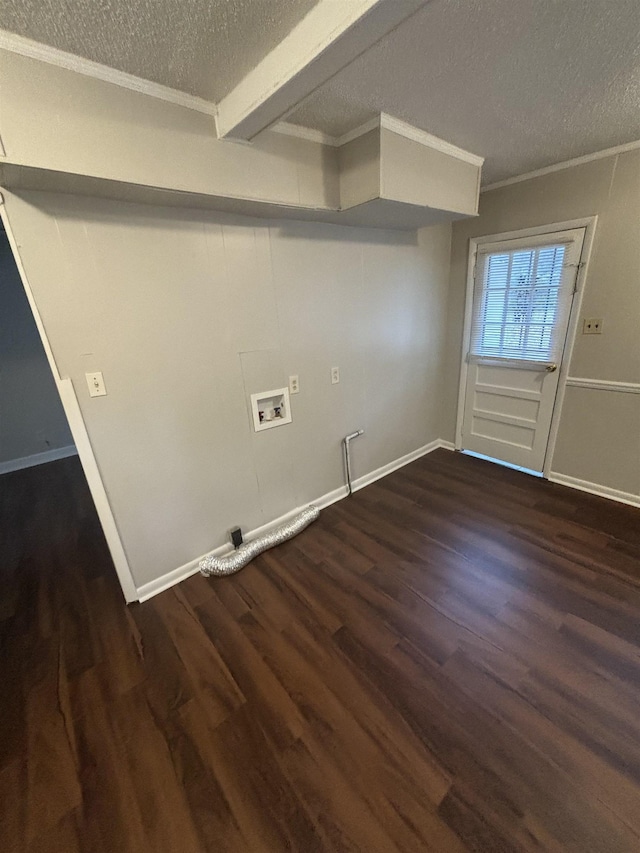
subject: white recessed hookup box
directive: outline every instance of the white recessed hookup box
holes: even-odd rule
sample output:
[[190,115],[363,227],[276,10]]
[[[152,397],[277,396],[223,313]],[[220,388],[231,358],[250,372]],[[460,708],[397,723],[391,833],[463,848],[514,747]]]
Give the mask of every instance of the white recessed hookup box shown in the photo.
[[251,405],[254,427],[256,432],[292,422],[288,387],[275,390],[251,394]]

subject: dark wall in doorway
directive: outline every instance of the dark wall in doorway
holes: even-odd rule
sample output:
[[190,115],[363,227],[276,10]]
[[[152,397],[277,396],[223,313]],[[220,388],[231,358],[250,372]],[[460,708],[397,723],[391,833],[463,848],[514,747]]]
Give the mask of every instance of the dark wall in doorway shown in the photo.
[[38,331],[26,297],[6,235],[0,227],[0,473],[12,469],[14,461],[74,445]]

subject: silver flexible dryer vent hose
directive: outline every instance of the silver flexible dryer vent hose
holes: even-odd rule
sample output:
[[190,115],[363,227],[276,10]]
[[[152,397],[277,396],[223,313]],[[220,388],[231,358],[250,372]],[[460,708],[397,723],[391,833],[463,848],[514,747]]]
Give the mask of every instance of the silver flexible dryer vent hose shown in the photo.
[[348,495],[352,494],[351,472],[350,449],[350,441],[360,436],[364,433],[364,429],[360,429],[346,436],[343,440],[345,462],[346,476],[347,481]]
[[218,557],[211,555],[200,561],[199,569],[203,576],[223,576],[230,575],[240,570],[259,554],[292,538],[303,530],[319,517],[320,510],[315,506],[311,505],[289,521],[281,525],[268,533],[242,545],[236,550],[225,556]]

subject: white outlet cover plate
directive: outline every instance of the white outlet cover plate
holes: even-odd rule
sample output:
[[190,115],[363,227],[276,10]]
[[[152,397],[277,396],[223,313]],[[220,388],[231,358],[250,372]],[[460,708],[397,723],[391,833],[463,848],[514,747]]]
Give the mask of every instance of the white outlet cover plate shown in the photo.
[[583,334],[601,334],[603,322],[602,318],[585,318],[583,321]]

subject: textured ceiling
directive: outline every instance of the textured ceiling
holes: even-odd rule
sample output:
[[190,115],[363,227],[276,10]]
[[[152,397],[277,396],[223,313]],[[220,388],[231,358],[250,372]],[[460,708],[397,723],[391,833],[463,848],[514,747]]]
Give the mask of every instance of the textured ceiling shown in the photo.
[[31,39],[158,83],[217,102],[241,80],[310,10],[319,0],[0,0],[0,27]]
[[484,184],[640,138],[640,0],[434,0],[309,97],[287,120],[339,136],[379,112],[386,112],[485,158]]
[[[483,176],[485,184],[640,138],[640,0],[433,0],[308,98],[287,120],[340,136],[382,111],[486,158]],[[0,0],[0,27],[69,52],[212,101],[218,101],[292,29],[319,0]]]

